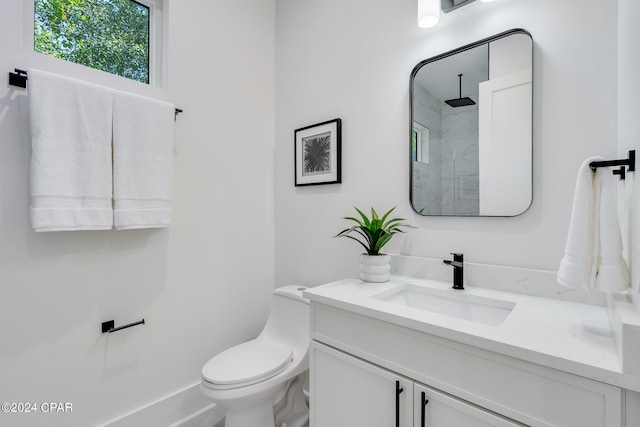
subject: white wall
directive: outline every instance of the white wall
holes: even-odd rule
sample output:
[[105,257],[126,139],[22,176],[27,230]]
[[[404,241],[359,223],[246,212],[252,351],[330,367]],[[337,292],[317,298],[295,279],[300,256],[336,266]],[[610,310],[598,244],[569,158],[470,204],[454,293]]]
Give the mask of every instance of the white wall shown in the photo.
[[[86,426],[101,423],[199,381],[201,366],[218,351],[255,336],[267,316],[273,284],[273,226],[274,44],[275,5],[273,0],[224,1],[198,0],[170,2],[167,88],[153,88],[33,52],[29,39],[32,1],[2,0],[0,19],[0,71],[34,67],[173,102],[185,111],[177,119],[175,136],[173,225],[167,230],[37,233],[31,230],[28,218],[28,170],[30,151],[27,105],[28,93],[2,83],[0,91],[0,402],[72,402],[73,414],[0,414],[0,425]],[[100,333],[100,322],[113,318],[118,326],[144,317],[148,324],[106,336]]]
[[[640,98],[640,80],[639,76],[640,60],[638,53],[640,49],[640,28],[637,24],[637,20],[640,15],[640,2],[633,0],[619,0],[619,57],[618,66],[619,86],[618,90],[619,100],[619,158],[626,158],[629,150],[636,150],[640,156],[640,106],[637,102]],[[624,197],[620,197],[623,227],[623,237],[626,242],[626,255],[632,275],[633,293],[636,305],[640,310],[640,299],[637,294],[640,290],[640,186],[636,173],[629,174],[624,183]],[[639,159],[636,167],[640,167]]]
[[[419,227],[389,243],[388,252],[445,259],[450,251],[464,252],[466,261],[552,270],[556,270],[563,254],[577,170],[583,160],[592,155],[615,156],[617,152],[617,2],[570,0],[498,0],[488,4],[476,2],[442,17],[440,25],[427,31],[416,26],[416,0],[277,0],[276,65],[276,148],[275,180],[276,238],[276,283],[283,285],[292,283],[314,285],[356,274],[360,249],[353,241],[331,238],[347,224],[339,218],[352,213],[352,204],[365,209],[372,205],[381,210],[398,204],[397,212]],[[533,205],[525,214],[514,218],[423,218],[412,212],[408,201],[409,151],[409,74],[418,61],[517,26],[531,31],[534,42],[534,184]],[[310,188],[293,187],[293,129],[341,116],[343,123],[343,184]]]

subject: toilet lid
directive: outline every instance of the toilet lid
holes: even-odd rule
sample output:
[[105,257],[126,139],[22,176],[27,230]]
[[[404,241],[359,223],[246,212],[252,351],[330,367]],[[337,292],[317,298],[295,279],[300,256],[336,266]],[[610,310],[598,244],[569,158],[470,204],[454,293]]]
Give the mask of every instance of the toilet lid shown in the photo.
[[223,388],[244,386],[263,381],[276,375],[285,370],[292,361],[292,349],[272,340],[262,339],[249,341],[226,350],[213,357],[202,369],[202,376],[204,380],[213,385]]

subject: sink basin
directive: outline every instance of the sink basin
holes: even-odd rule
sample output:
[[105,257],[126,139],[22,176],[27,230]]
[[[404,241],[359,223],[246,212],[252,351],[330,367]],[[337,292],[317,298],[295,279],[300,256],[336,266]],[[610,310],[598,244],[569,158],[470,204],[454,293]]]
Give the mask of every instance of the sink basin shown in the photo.
[[373,298],[414,309],[421,310],[469,321],[495,326],[501,325],[514,308],[516,303],[509,301],[467,294],[459,291],[435,289],[408,284],[404,284],[392,289],[376,294]]

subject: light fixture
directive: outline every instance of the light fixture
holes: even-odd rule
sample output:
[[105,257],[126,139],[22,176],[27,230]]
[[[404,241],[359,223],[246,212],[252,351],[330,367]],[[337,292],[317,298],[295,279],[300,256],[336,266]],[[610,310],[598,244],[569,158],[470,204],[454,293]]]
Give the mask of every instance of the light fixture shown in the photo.
[[[418,0],[418,27],[427,28],[433,27],[438,24],[441,10],[446,13],[451,12],[461,7],[469,4],[475,2],[475,0]],[[482,3],[488,3],[495,0],[481,0]]]
[[418,0],[418,25],[423,28],[429,28],[435,26],[439,22],[440,10],[440,0]]
[[448,13],[461,7],[471,3],[475,1],[476,0],[441,0],[441,7],[443,12]]

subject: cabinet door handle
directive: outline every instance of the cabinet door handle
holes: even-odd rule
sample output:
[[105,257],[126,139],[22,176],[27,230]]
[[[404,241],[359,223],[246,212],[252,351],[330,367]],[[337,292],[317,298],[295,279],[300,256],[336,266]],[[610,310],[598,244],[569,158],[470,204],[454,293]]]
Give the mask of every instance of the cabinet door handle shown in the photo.
[[396,380],[396,427],[400,427],[400,394],[405,390],[401,387],[400,386],[400,382]]
[[421,409],[421,427],[425,427],[426,419],[426,405],[427,405],[429,401],[426,397],[426,393],[425,392],[421,392],[421,402],[422,400]]

